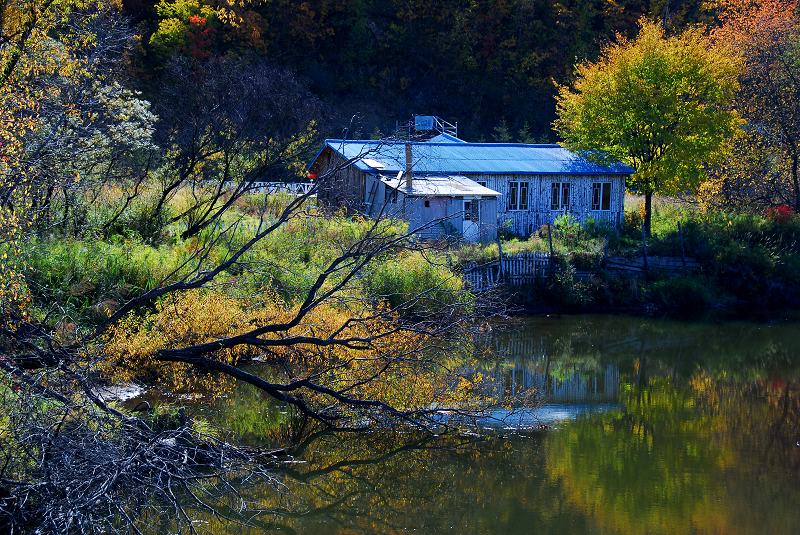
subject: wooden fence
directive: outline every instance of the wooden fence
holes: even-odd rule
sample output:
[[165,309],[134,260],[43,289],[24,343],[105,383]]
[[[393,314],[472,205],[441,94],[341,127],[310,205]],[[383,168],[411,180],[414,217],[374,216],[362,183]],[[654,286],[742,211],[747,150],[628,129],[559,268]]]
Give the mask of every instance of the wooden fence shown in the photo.
[[518,286],[534,283],[537,278],[546,277],[550,271],[550,253],[533,252],[532,253],[502,254],[500,259],[484,264],[478,265],[474,264],[466,266],[464,270],[464,280],[474,291],[485,291],[501,283]]
[[267,193],[286,192],[298,196],[308,194],[314,186],[314,182],[254,182],[253,185],[252,191]]
[[[501,283],[513,286],[521,286],[534,283],[537,279],[547,277],[551,272],[551,257],[549,253],[535,252],[531,253],[503,254],[502,258],[485,264],[472,264],[465,266],[463,273],[464,280],[474,291],[486,291]],[[694,257],[674,257],[653,256],[645,258],[641,257],[628,258],[618,257],[606,258],[605,267],[608,272],[624,277],[644,277],[649,272],[659,271],[669,273],[694,272],[700,270],[700,263]],[[576,271],[573,275],[576,279],[585,280],[595,275],[596,271]]]
[[640,276],[645,274],[649,271],[676,272],[694,272],[700,270],[700,263],[693,257],[642,256],[642,257],[627,258],[623,257],[611,257],[606,260],[606,269],[611,272],[615,272],[622,275],[633,276]]

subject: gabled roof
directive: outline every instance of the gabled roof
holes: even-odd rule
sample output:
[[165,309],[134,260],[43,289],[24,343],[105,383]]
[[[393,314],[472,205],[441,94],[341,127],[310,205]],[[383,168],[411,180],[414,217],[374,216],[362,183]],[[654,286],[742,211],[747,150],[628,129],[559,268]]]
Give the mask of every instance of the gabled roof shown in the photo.
[[431,197],[436,196],[459,196],[500,197],[501,193],[480,185],[476,182],[464,176],[414,176],[410,192],[405,186],[406,182],[402,176],[394,177],[380,175],[379,179],[391,188],[397,189],[406,195]]
[[468,142],[450,134],[444,133],[440,133],[428,140],[425,141],[428,143],[449,142],[464,143]]
[[[472,143],[459,140],[436,142],[412,142],[413,169],[416,174],[458,175],[463,174],[496,174],[523,175],[527,174],[628,175],[633,173],[634,169],[621,163],[602,165],[591,161],[558,145],[519,144],[507,143]],[[311,163],[309,168],[326,148],[330,148],[346,160],[354,160],[354,165],[361,171],[372,174],[394,174],[405,169],[405,143],[400,141],[347,140],[329,139]]]

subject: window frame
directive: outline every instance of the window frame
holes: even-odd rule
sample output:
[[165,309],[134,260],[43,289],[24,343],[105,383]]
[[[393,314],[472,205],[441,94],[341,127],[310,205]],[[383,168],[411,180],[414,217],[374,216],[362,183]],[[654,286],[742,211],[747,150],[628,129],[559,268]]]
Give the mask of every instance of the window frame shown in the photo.
[[507,206],[507,211],[529,211],[529,205],[530,181],[513,180],[515,181],[509,181],[509,194]]
[[[480,199],[476,198],[468,198],[463,200],[463,221],[471,221],[480,224],[481,210]],[[469,212],[467,209],[467,203],[469,203]]]
[[550,211],[568,211],[570,207],[572,189],[571,186],[571,182],[567,181],[553,181],[551,184],[551,196]]
[[612,185],[611,181],[596,181],[592,183],[591,210],[597,212],[610,212],[612,209]]

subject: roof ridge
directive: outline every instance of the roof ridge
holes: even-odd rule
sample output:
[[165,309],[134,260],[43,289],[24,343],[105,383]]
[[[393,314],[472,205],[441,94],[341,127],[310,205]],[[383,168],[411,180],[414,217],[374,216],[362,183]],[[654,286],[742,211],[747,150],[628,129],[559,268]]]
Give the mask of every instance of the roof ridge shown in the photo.
[[428,146],[456,146],[460,147],[475,146],[502,147],[520,147],[543,148],[557,148],[566,150],[570,150],[558,144],[536,144],[516,143],[506,142],[502,143],[482,142],[471,142],[462,140],[458,141],[442,142],[420,141],[388,140],[370,140],[348,139],[337,139],[329,138],[324,141],[328,144],[358,143],[357,144],[393,145],[409,143],[413,145]]

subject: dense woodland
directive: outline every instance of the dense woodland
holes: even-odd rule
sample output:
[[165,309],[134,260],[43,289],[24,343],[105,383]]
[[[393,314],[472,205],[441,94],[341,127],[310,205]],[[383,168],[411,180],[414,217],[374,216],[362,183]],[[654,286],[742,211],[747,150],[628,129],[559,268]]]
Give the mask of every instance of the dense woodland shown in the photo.
[[[140,35],[140,48],[132,66],[135,78],[146,93],[155,96],[168,73],[167,65],[177,57],[189,56],[201,63],[215,57],[253,57],[292,72],[322,104],[322,131],[333,136],[349,126],[352,115],[359,116],[349,135],[371,135],[378,131],[391,134],[397,120],[404,121],[413,113],[432,113],[458,122],[461,135],[468,140],[554,141],[550,125],[555,117],[554,82],[569,83],[576,60],[591,59],[618,33],[634,36],[640,16],[663,20],[675,32],[692,23],[713,21],[716,11],[706,1],[538,1],[516,0],[484,2],[453,0],[432,3],[414,0],[290,1],[245,2],[245,8],[197,0],[158,1],[126,0],[123,7]],[[219,5],[234,13],[232,17],[220,15]]]

